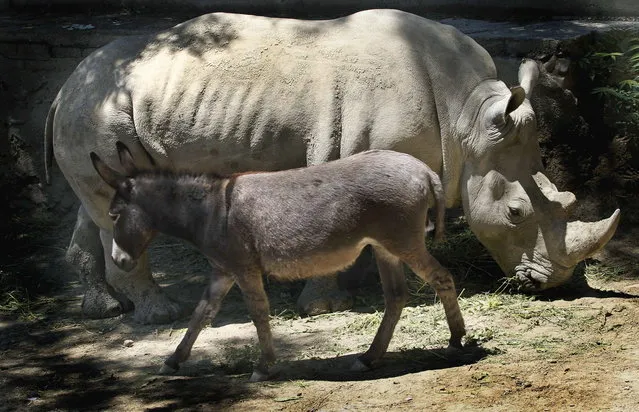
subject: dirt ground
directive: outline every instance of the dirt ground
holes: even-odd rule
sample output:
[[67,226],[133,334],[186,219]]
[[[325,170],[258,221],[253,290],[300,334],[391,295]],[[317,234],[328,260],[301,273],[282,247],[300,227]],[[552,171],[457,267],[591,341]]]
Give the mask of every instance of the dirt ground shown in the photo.
[[[622,411],[639,410],[639,348],[636,329],[639,322],[639,289],[635,264],[639,251],[632,236],[613,241],[599,259],[621,269],[613,277],[604,275],[606,267],[592,260],[585,269],[585,279],[553,294],[534,297],[479,288],[459,282],[460,302],[469,332],[464,352],[450,357],[444,350],[448,336],[443,310],[428,287],[414,291],[383,362],[365,374],[348,371],[352,362],[370,343],[383,312],[380,286],[375,283],[358,291],[355,310],[300,319],[293,306],[301,285],[267,284],[272,306],[272,322],[279,359],[274,379],[264,383],[248,383],[253,361],[257,358],[256,335],[237,288],[230,292],[218,317],[200,336],[189,359],[175,377],[155,374],[184,334],[187,318],[169,325],[141,326],[134,323],[129,313],[109,320],[83,320],[80,309],[81,289],[75,281],[56,296],[36,302],[29,309],[32,321],[0,321],[0,391],[4,398],[0,410],[112,410],[116,411],[169,410],[244,410],[312,411],[379,410],[447,410]],[[153,246],[155,277],[172,297],[193,307],[208,277],[206,264],[195,251],[166,239]]]

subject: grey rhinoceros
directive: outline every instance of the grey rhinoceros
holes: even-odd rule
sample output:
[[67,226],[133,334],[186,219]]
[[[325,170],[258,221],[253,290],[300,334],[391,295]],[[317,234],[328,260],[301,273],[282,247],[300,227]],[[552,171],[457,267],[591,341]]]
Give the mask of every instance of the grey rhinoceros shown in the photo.
[[[86,287],[83,312],[90,317],[112,316],[134,305],[134,320],[145,323],[166,322],[178,315],[178,305],[167,298],[153,279],[145,255],[131,274],[121,272],[110,259],[112,224],[107,212],[113,190],[96,174],[88,154],[93,151],[109,164],[118,167],[115,141],[123,141],[138,159],[150,157],[157,166],[196,172],[230,173],[251,170],[278,170],[320,163],[370,149],[390,149],[411,154],[425,162],[443,178],[448,208],[461,204],[471,229],[505,271],[533,290],[559,285],[570,277],[576,264],[603,247],[617,229],[619,210],[606,220],[594,222],[569,221],[576,197],[570,192],[561,192],[545,177],[537,141],[535,116],[528,100],[539,72],[535,63],[527,60],[520,68],[520,86],[509,88],[497,78],[494,64],[488,53],[473,40],[452,27],[397,10],[368,10],[333,20],[309,21],[219,13],[200,16],[157,34],[123,38],[98,49],[78,65],[52,104],[46,124],[45,149],[48,176],[52,154],[82,204],[67,257],[77,265]],[[300,301],[307,312],[330,310],[330,294],[337,290],[335,276],[306,285]]]

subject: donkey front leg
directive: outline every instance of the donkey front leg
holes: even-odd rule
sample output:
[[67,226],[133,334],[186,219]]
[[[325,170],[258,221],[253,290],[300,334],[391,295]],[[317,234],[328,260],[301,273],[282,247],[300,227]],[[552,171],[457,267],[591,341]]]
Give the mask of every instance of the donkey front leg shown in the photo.
[[408,290],[402,262],[396,257],[383,248],[375,246],[374,251],[384,295],[385,305],[384,315],[370,348],[361,356],[357,360],[351,369],[361,371],[368,370],[374,362],[378,361],[386,351],[388,347],[397,323],[399,320],[408,296]]
[[427,252],[424,245],[416,254],[407,256],[405,261],[414,272],[434,289],[440,298],[443,305],[451,335],[449,342],[450,347],[458,349],[462,347],[461,339],[465,334],[465,327],[463,317],[460,310],[454,283],[452,276],[449,271],[440,264],[431,254]]
[[261,356],[250,378],[251,382],[263,381],[269,378],[269,366],[275,362],[275,357],[269,320],[270,314],[270,308],[268,298],[265,292],[261,273],[258,272],[253,274],[247,274],[236,279],[238,285],[242,291],[244,298],[249,310],[251,317],[256,328],[261,351]]
[[174,373],[179,369],[179,365],[188,359],[190,355],[192,347],[204,325],[210,321],[218,312],[223,299],[235,282],[232,276],[224,275],[216,275],[214,274],[210,284],[205,291],[194,312],[189,322],[187,332],[173,354],[166,360],[159,373],[162,374],[170,374]]

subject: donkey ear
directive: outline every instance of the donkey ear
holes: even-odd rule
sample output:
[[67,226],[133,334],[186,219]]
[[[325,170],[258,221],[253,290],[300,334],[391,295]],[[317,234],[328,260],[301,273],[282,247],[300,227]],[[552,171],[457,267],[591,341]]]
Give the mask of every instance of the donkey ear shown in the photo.
[[116,171],[103,162],[96,153],[92,152],[91,151],[90,155],[93,165],[95,169],[100,176],[108,185],[117,190],[120,183],[124,181],[125,178]]
[[134,176],[137,172],[137,168],[134,162],[133,157],[127,146],[123,143],[117,140],[116,146],[120,162],[128,176]]

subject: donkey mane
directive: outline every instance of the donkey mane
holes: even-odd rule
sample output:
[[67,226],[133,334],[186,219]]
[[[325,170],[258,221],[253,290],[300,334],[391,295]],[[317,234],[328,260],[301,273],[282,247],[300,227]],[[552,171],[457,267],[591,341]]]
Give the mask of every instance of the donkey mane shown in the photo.
[[222,174],[214,172],[197,173],[184,169],[175,171],[168,169],[157,169],[143,169],[139,170],[134,174],[128,177],[135,178],[146,177],[161,178],[171,180],[178,180],[182,181],[187,180],[195,182],[211,181],[227,179],[233,179],[242,175],[266,173],[263,171],[252,171],[238,172],[230,174]]

